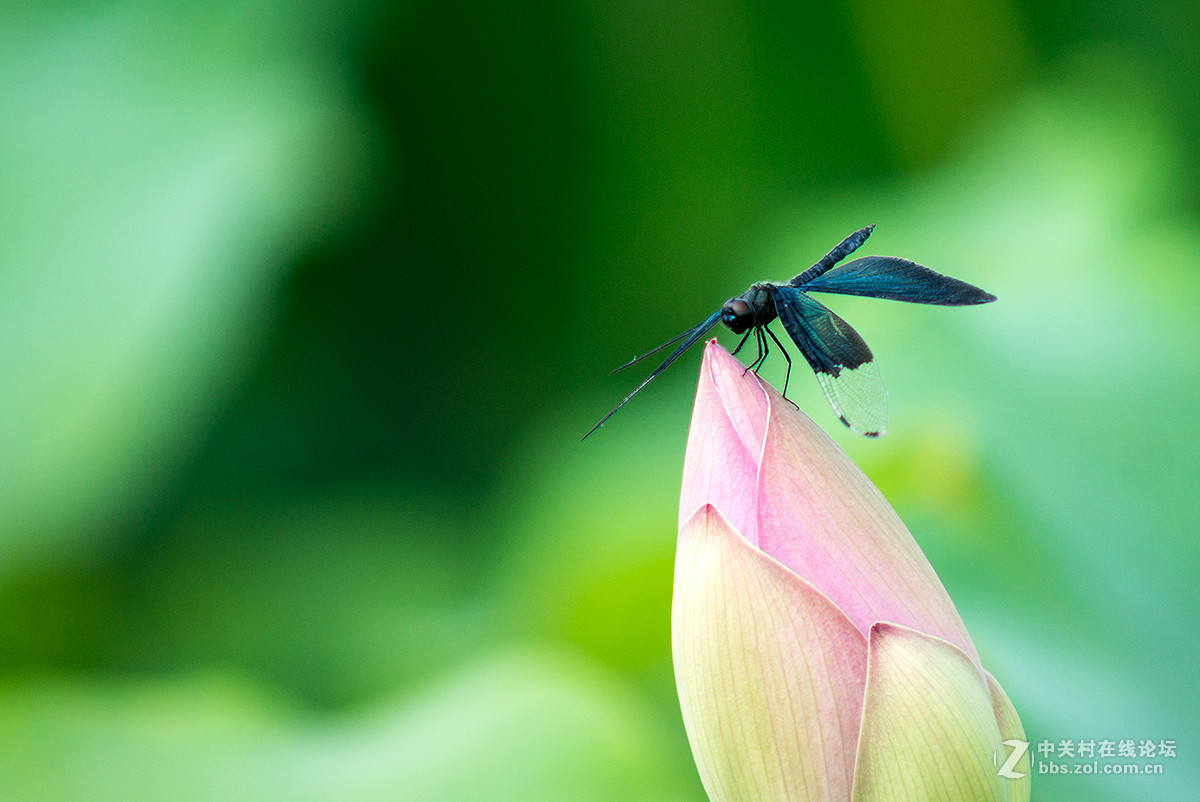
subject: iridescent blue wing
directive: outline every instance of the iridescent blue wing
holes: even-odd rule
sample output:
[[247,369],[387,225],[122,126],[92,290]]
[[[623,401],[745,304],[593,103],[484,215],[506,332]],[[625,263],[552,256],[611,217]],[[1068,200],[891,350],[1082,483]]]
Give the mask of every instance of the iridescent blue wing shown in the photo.
[[831,269],[817,277],[802,281],[809,270],[789,282],[800,290],[862,296],[917,303],[952,306],[971,305],[995,301],[996,297],[968,283],[943,275],[923,266],[901,258],[882,256],[869,256],[856,259]]
[[646,353],[636,357],[613,371],[614,373],[639,362],[649,356],[660,351],[680,340],[684,341],[668,355],[661,364],[657,367],[620,402],[593,426],[581,439],[585,439],[598,429],[635,395],[665,370],[680,356],[700,339],[719,322],[722,310],[718,310],[705,320]]
[[772,289],[776,310],[785,329],[813,370],[828,401],[843,423],[854,432],[867,437],[878,437],[886,432],[887,396],[875,360],[868,346],[853,328],[829,309],[796,288],[777,285]]

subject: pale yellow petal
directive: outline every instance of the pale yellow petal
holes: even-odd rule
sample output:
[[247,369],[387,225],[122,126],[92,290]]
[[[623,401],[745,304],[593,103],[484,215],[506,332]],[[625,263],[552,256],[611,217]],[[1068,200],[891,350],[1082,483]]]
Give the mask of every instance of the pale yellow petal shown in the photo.
[[703,506],[684,524],[678,544],[672,626],[676,679],[686,729],[704,786],[713,800],[845,800],[849,798],[866,671],[866,641],[848,618],[817,590],[776,561],[754,548],[710,505]]
[[867,684],[853,795],[854,802],[911,802],[917,800],[932,802],[1009,802],[1006,785],[1009,781],[997,776],[997,756],[1007,755],[993,709],[991,692],[972,661],[961,649],[946,641],[898,625],[881,622],[872,627],[869,648]]
[[1008,795],[1004,798],[1010,802],[1028,802],[1031,792],[1030,760],[1028,753],[1028,745],[1018,714],[1000,685],[990,673],[985,672],[995,718],[1003,740],[1008,747],[1009,751],[1000,755],[998,761],[1003,768],[1007,757],[1020,751],[1020,758],[1003,773],[1003,786]]

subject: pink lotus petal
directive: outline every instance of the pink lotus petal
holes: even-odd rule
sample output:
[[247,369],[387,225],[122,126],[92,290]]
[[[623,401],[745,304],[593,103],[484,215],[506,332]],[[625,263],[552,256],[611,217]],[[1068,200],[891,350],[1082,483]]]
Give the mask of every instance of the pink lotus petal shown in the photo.
[[949,596],[903,523],[871,482],[821,428],[712,340],[705,349],[684,470],[681,517],[703,503],[711,503],[752,543],[814,585],[845,612],[865,637],[876,620],[892,621],[958,645],[979,667],[978,655]]
[[689,436],[682,485],[679,518],[681,526],[702,504],[714,504],[736,529],[753,544],[757,544],[757,475],[767,421],[768,403],[764,389],[744,366],[720,347],[714,339],[706,343]]
[[760,547],[813,583],[838,604],[865,634],[876,620],[892,621],[949,641],[967,653],[978,668],[979,658],[962,621],[936,574],[907,529],[877,488],[819,426],[767,387],[772,413],[760,473],[759,519]]

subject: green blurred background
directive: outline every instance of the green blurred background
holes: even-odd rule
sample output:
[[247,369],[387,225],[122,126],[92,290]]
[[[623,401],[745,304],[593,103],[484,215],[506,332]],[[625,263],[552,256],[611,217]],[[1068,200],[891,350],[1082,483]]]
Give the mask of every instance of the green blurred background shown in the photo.
[[[158,2],[8,3],[0,17],[0,800],[703,800],[674,697],[668,626],[678,485],[698,354],[689,355],[583,445],[578,437],[641,377],[607,370],[691,324],[752,281],[793,276],[857,226],[879,224],[866,252],[903,255],[996,292],[1000,303],[968,311],[833,298],[875,350],[891,394],[891,435],[872,443],[843,432],[806,373],[793,376],[792,396],[852,454],[904,517],[956,601],[985,661],[1020,710],[1029,740],[1176,740],[1162,776],[1034,776],[1035,800],[1181,800],[1200,786],[1197,610],[1200,340],[1200,5],[1180,0],[1144,4],[1043,0],[629,3]],[[772,357],[762,374],[778,383],[783,361]]]

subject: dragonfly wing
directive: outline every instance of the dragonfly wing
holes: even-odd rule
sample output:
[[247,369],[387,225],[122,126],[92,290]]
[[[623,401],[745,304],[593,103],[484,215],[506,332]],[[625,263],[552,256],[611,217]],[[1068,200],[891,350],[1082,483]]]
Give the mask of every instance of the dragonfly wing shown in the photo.
[[704,336],[711,329],[717,324],[721,316],[721,310],[717,310],[708,318],[648,353],[638,357],[618,370],[636,362],[678,341],[683,340],[664,360],[661,364],[657,367],[620,402],[593,426],[581,439],[586,439],[610,418],[635,395],[665,370],[681,355]]
[[814,371],[828,401],[843,423],[854,432],[867,437],[878,437],[886,432],[887,396],[874,357],[866,343],[852,327],[826,307],[796,288],[776,285],[773,295],[779,317],[785,329]]
[[[971,284],[941,274],[913,262],[896,257],[868,256],[856,259],[834,268],[815,278],[792,285],[806,292],[811,291],[863,296],[916,303],[952,306],[972,305],[995,301],[996,297]],[[803,278],[805,274],[800,274],[795,281]]]

